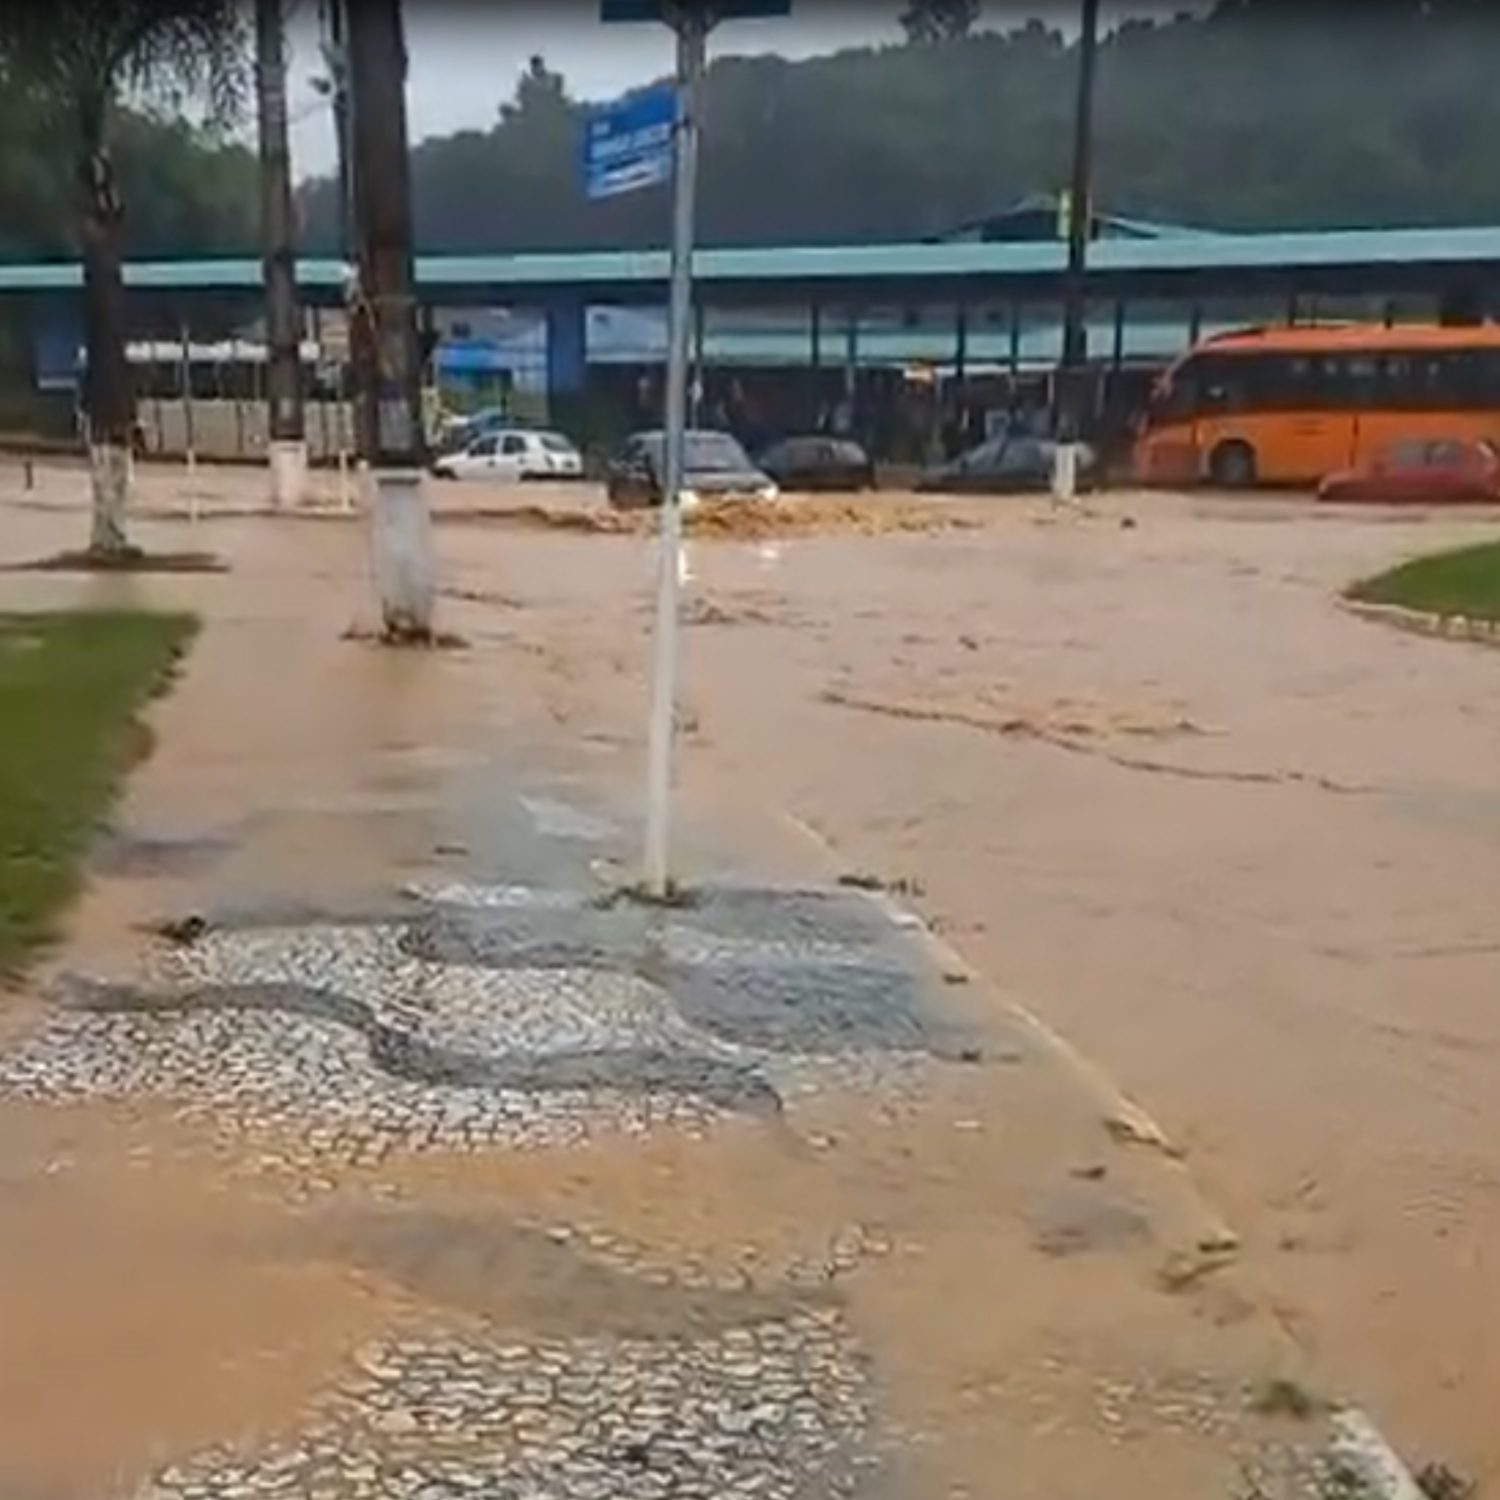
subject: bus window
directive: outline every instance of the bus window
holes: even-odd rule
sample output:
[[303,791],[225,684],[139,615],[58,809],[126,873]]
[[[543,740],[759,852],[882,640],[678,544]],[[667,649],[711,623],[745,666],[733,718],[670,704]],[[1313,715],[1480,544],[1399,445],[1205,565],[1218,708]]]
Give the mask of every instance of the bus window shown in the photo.
[[1327,409],[1331,403],[1334,387],[1327,361],[1320,356],[1292,355],[1285,358],[1285,399],[1281,404],[1286,407],[1314,411]]
[[1190,420],[1195,413],[1197,403],[1198,367],[1201,361],[1195,359],[1185,362],[1161,379],[1154,392],[1151,403],[1151,420],[1158,425]]
[[1210,355],[1198,362],[1198,373],[1196,411],[1203,414],[1216,414],[1239,409],[1245,391],[1244,372],[1236,367],[1240,362],[1231,357]]
[[1362,409],[1379,405],[1383,394],[1383,374],[1380,361],[1374,355],[1354,354],[1341,359],[1337,382],[1340,406]]
[[1475,385],[1478,404],[1485,408],[1500,408],[1500,350],[1487,349],[1474,352],[1471,357],[1475,363],[1476,373]]
[[1447,358],[1439,353],[1401,353],[1387,356],[1385,362],[1385,405],[1396,410],[1419,411],[1440,410],[1452,404],[1444,388],[1454,384],[1443,369]]

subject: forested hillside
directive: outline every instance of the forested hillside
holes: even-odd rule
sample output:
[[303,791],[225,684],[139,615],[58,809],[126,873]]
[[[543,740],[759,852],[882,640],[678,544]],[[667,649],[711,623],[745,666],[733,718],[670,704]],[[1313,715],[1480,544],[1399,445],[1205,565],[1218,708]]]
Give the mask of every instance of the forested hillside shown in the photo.
[[[1099,63],[1097,200],[1120,213],[1232,228],[1500,221],[1500,9],[1487,0],[1399,0],[1345,5],[1224,0],[1209,14],[1162,23],[1134,22],[1105,38]],[[704,239],[725,244],[917,238],[1000,209],[1027,193],[1060,188],[1067,172],[1075,56],[1059,35],[1034,22],[1009,32],[953,37],[936,25],[910,44],[791,63],[772,57],[723,59],[710,74],[702,212]],[[664,190],[591,205],[577,186],[581,110],[543,59],[517,59],[515,76],[498,67],[493,125],[421,143],[414,152],[419,244],[429,250],[636,246],[662,242],[667,222]],[[254,154],[179,122],[132,114],[123,121],[118,150],[129,254],[255,252],[257,211]],[[0,88],[0,257],[69,253],[73,168],[36,124],[19,94]],[[325,251],[336,245],[336,192],[329,181],[302,189],[303,243]],[[944,0],[928,9],[965,16],[970,8]]]
[[[1119,212],[1214,226],[1246,228],[1500,221],[1500,10],[1486,0],[1402,0],[1357,5],[1226,0],[1207,15],[1128,25],[1106,38],[1099,63],[1098,200]],[[1075,57],[1059,35],[1034,22],[1011,32],[853,52],[797,63],[766,57],[723,60],[710,75],[702,218],[705,239],[724,244],[912,238],[940,231],[1066,180]],[[579,113],[561,79],[535,59],[490,129],[424,142],[416,151],[417,220],[422,247],[445,251],[660,243],[666,224],[664,192],[590,205],[577,187]],[[331,244],[335,198],[326,184],[304,194],[309,240]]]

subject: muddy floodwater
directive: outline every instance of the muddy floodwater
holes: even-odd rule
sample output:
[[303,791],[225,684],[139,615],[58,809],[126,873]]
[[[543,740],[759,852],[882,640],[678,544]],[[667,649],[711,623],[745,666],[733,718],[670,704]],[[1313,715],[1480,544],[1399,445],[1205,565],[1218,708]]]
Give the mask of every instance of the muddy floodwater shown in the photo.
[[[1500,936],[1494,913],[1500,878],[1500,651],[1398,633],[1338,608],[1342,585],[1414,552],[1495,533],[1496,517],[1333,513],[1293,501],[1126,495],[1065,515],[1037,501],[966,502],[924,524],[906,501],[890,525],[829,510],[820,524],[709,526],[687,545],[680,775],[685,805],[720,809],[754,841],[750,805],[782,808],[846,874],[899,890],[963,958],[1148,1110],[1240,1241],[1246,1283],[1331,1388],[1364,1402],[1416,1462],[1439,1460],[1481,1478],[1500,1466],[1500,1088]],[[191,532],[235,563],[227,579],[92,580],[6,574],[6,607],[144,597],[266,616],[262,635],[211,637],[217,686],[163,711],[164,752],[142,783],[201,843],[108,845],[104,868],[172,881],[182,892],[238,833],[223,792],[255,784],[302,816],[264,832],[258,848],[300,891],[357,903],[362,880],[433,848],[401,797],[447,755],[458,767],[506,722],[515,754],[604,777],[628,801],[640,779],[653,582],[649,539],[575,521],[576,495],[468,498],[441,490],[444,623],[465,638],[465,651],[393,664],[359,650],[303,673],[277,672],[311,630],[330,640],[368,616],[364,541],[358,523],[206,515]],[[274,1219],[225,1219],[220,1242],[249,1261],[247,1302],[173,1331],[199,1362],[226,1359],[262,1305],[306,1321],[306,1340],[273,1363],[233,1365],[241,1387],[281,1414],[328,1363],[388,1316],[379,1296],[345,1280],[284,1288],[253,1248],[281,1233]],[[26,507],[0,547],[9,562],[75,535],[77,484],[60,483],[55,506]],[[251,707],[279,716],[322,715],[330,728],[314,752],[279,759]],[[142,915],[128,889],[92,909],[82,937],[106,954]],[[155,480],[143,538],[184,545],[181,481]],[[195,1275],[152,1257],[150,1240],[123,1236],[120,1254],[158,1296],[179,1275],[198,1304]],[[188,1382],[180,1392],[182,1425],[214,1428],[212,1404]],[[17,1218],[10,1254],[39,1275],[47,1250]],[[217,1191],[195,1168],[184,1180],[189,1198]],[[383,748],[352,781],[355,745]]]
[[[1484,1473],[1500,1459],[1492,1422],[1500,1391],[1500,1123],[1500,943],[1493,895],[1500,878],[1500,652],[1396,633],[1341,612],[1333,597],[1345,583],[1413,552],[1495,532],[1495,522],[1320,513],[1296,503],[1130,497],[1080,521],[1004,500],[1012,514],[971,531],[692,543],[685,655],[686,766],[731,799],[742,782],[768,790],[836,847],[851,869],[906,884],[949,940],[1150,1108],[1244,1238],[1255,1272],[1293,1336],[1386,1416],[1409,1450]],[[642,700],[620,686],[643,661],[649,620],[642,560],[614,540],[499,538],[461,572],[516,591],[519,606],[493,623],[523,645],[565,722],[634,739]]]

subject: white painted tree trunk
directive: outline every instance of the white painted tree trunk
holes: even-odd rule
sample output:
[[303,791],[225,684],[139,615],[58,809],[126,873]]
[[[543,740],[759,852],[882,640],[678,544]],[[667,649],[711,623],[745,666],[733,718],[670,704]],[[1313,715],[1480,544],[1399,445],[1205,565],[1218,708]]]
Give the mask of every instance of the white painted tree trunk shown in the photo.
[[392,640],[425,640],[432,636],[436,594],[436,580],[431,519],[421,472],[408,470],[374,471],[370,506],[375,577],[380,605],[383,633]]
[[1056,444],[1052,482],[1052,497],[1057,503],[1071,505],[1076,501],[1077,489],[1078,446],[1070,441],[1061,441]]
[[271,441],[268,448],[270,503],[274,510],[295,509],[303,503],[306,489],[307,463],[307,445],[305,440]]
[[111,444],[95,444],[90,447],[92,514],[90,550],[96,554],[117,557],[129,550],[125,527],[132,455],[127,447]]

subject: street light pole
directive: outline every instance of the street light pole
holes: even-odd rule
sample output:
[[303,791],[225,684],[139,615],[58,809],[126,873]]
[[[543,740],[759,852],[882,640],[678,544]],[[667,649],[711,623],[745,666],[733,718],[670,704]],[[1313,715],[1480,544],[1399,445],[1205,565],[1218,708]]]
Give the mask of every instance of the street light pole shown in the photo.
[[674,181],[673,231],[671,248],[664,468],[655,635],[655,663],[648,745],[647,819],[644,866],[645,893],[661,900],[670,895],[669,815],[674,745],[681,536],[681,490],[684,462],[694,237],[701,98],[711,20],[705,5],[689,3],[676,7],[671,17],[676,30],[679,104]]
[[1064,285],[1063,347],[1059,373],[1058,408],[1060,425],[1054,493],[1060,500],[1071,501],[1076,493],[1077,447],[1084,418],[1084,373],[1087,362],[1086,299],[1087,256],[1094,219],[1092,196],[1094,100],[1099,21],[1099,0],[1082,0],[1072,165],[1068,210],[1067,264]]

